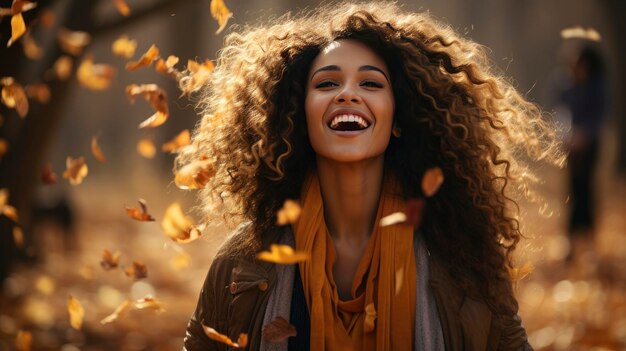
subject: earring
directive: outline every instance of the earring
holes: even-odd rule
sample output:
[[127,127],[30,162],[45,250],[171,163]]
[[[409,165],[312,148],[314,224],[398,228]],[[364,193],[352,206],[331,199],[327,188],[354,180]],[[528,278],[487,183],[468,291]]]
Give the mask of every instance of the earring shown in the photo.
[[397,127],[397,126],[394,122],[394,125],[392,131],[392,135],[397,138],[400,138],[401,134],[401,128]]

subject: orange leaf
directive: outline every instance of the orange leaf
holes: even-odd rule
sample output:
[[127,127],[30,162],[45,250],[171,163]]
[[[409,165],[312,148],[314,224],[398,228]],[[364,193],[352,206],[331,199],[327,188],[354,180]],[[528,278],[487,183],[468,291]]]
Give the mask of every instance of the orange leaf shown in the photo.
[[41,58],[43,54],[43,49],[40,47],[32,36],[28,34],[25,34],[22,40],[22,44],[25,56],[32,60],[36,60]]
[[423,200],[419,199],[411,199],[406,202],[405,208],[405,212],[396,212],[386,216],[380,219],[379,226],[382,227],[399,224],[405,225],[409,225],[415,227],[419,227],[421,223],[422,214],[425,204]]
[[3,215],[17,223],[19,221],[19,217],[16,208],[8,204],[9,193],[9,189],[2,188],[0,191],[0,215]]
[[14,0],[11,7],[11,13],[14,15],[19,13],[28,11],[35,8],[38,5],[35,3],[30,1],[18,0]]
[[257,257],[260,260],[281,264],[293,264],[299,262],[305,261],[309,259],[309,255],[304,252],[295,251],[291,246],[285,245],[272,244],[270,247],[270,251],[263,251],[258,254]]
[[33,98],[38,102],[42,104],[48,103],[50,101],[51,95],[50,89],[47,84],[41,83],[26,85],[26,93],[28,97]]
[[152,309],[158,311],[156,312],[161,312],[165,311],[164,307],[163,307],[162,303],[155,298],[151,296],[144,296],[146,297],[136,300],[133,304],[134,308],[139,310],[146,309]]
[[132,71],[152,64],[152,62],[158,58],[159,54],[159,50],[156,45],[153,44],[143,56],[137,61],[127,63],[126,68],[127,70]]
[[422,179],[422,185],[421,183],[423,193],[427,197],[432,197],[440,188],[444,181],[444,176],[442,170],[438,167],[427,169]]
[[134,261],[132,266],[124,268],[124,273],[129,277],[133,278],[134,280],[138,280],[147,277],[148,273],[146,265],[139,261]]
[[129,16],[130,14],[130,9],[127,3],[123,0],[114,0],[114,3],[119,13],[123,15],[124,16]]
[[278,343],[283,341],[290,337],[295,337],[297,334],[295,327],[282,317],[279,316],[271,322],[263,326],[262,330],[262,334],[263,338],[272,343]]
[[89,33],[82,31],[73,31],[63,28],[58,31],[57,38],[61,47],[63,51],[71,55],[76,56],[80,55],[85,47],[91,42],[91,36]]
[[176,70],[175,65],[179,62],[179,58],[173,55],[169,55],[171,56],[168,56],[167,60],[159,59],[155,65],[155,70],[160,73],[167,74],[172,76],[177,77],[180,72]]
[[592,41],[601,41],[601,35],[595,29],[591,28],[585,29],[580,26],[574,26],[576,27],[571,27],[561,30],[561,37],[564,39],[571,39],[573,38],[584,39]]
[[119,318],[128,311],[131,306],[131,302],[129,299],[125,299],[115,310],[115,311],[100,321],[100,323],[104,325],[112,322],[118,319]]
[[24,34],[26,30],[26,26],[23,17],[21,13],[17,13],[12,16],[11,21],[12,34],[7,44],[7,47],[9,47],[18,39]]
[[365,308],[365,314],[366,312],[364,323],[364,329],[365,333],[373,332],[375,328],[375,321],[377,317],[377,313],[375,307],[373,303],[369,303]]
[[99,145],[96,137],[94,136],[91,141],[91,150],[92,154],[98,161],[102,163],[106,163],[107,162],[106,158]]
[[100,263],[101,267],[105,270],[108,271],[117,268],[119,265],[119,261],[121,254],[118,250],[113,254],[112,254],[106,249],[104,249],[102,255],[102,259]]
[[112,43],[112,51],[114,55],[126,58],[127,59],[131,58],[134,54],[138,43],[134,40],[130,40],[127,35],[122,35]]
[[13,228],[12,232],[14,240],[15,246],[19,248],[23,248],[25,243],[24,235],[22,230],[21,228],[17,226]]
[[67,80],[70,76],[72,72],[73,60],[70,56],[64,55],[56,60],[53,66],[53,70],[59,80],[63,81]]
[[221,33],[226,26],[227,22],[233,15],[230,11],[226,6],[223,0],[211,0],[210,9],[211,14],[213,18],[217,20],[219,27],[215,34]]
[[46,27],[47,28],[51,28],[54,24],[56,20],[56,16],[53,11],[49,9],[44,9],[41,13],[39,18],[42,25]]
[[166,235],[170,237],[173,240],[180,243],[187,243],[197,239],[203,234],[200,229],[194,226],[193,220],[185,215],[180,204],[175,202],[167,208],[162,220],[161,225]]
[[210,160],[198,160],[184,166],[175,174],[175,184],[181,189],[202,189],[210,179],[215,175],[215,171]]
[[94,64],[92,56],[88,55],[81,63],[77,72],[77,77],[80,84],[84,87],[89,89],[98,91],[107,89],[110,85],[112,79],[116,72],[115,68],[113,66],[106,64]]
[[295,223],[299,217],[301,212],[301,208],[299,204],[295,201],[290,199],[286,199],[284,203],[282,208],[277,212],[277,225],[285,225]]
[[28,112],[29,108],[28,100],[25,92],[21,85],[11,77],[4,77],[0,79],[0,85],[3,85],[1,95],[2,101],[7,107],[16,109],[17,112],[20,117],[25,117]]
[[42,183],[47,185],[51,184],[55,184],[57,181],[57,177],[53,170],[52,171],[52,167],[50,163],[47,163],[42,169],[41,175],[41,179]]
[[80,157],[75,159],[69,156],[68,156],[66,160],[66,170],[63,174],[63,178],[68,179],[71,185],[78,185],[82,183],[83,179],[87,176],[88,172],[88,168],[84,160],[84,157]]
[[154,157],[156,153],[156,147],[152,141],[152,140],[145,138],[143,138],[138,141],[137,148],[138,153],[143,157],[150,159]]
[[167,142],[162,145],[162,152],[171,152],[175,151],[180,148],[190,144],[190,133],[188,129],[185,129],[176,136],[171,140]]
[[70,320],[70,324],[75,330],[80,330],[83,322],[85,312],[83,307],[79,300],[74,297],[70,295],[68,298],[67,308],[69,313]]
[[208,326],[202,325],[204,331],[207,336],[211,339],[225,344],[232,347],[239,348],[244,348],[247,346],[248,338],[247,334],[241,333],[236,344],[228,337],[218,332],[214,329]]
[[153,221],[155,220],[151,215],[147,213],[147,208],[145,200],[144,200],[140,198],[138,201],[140,205],[140,208],[130,207],[126,207],[126,211],[128,216],[133,219],[140,221]]
[[188,79],[181,81],[183,95],[187,94],[192,93],[198,90],[208,81],[211,76],[211,74],[214,69],[214,65],[212,61],[208,60],[201,64],[193,60],[188,60],[187,69],[191,75]]
[[32,333],[28,331],[19,330],[16,337],[15,346],[17,351],[29,351],[31,350],[32,338]]
[[167,119],[169,115],[169,109],[167,101],[167,97],[165,91],[157,86],[156,84],[144,84],[140,85],[132,84],[126,87],[126,92],[127,96],[131,103],[134,103],[136,96],[141,94],[152,106],[157,112],[143,122],[139,124],[139,128],[152,127],[156,127],[162,125]]
[[4,139],[0,138],[0,161],[4,155],[8,152],[9,146],[8,141]]

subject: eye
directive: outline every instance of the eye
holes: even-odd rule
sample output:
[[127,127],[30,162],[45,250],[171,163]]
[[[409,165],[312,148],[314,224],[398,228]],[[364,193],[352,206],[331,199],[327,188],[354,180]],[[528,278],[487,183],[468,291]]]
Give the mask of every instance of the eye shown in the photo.
[[326,88],[336,86],[338,85],[335,82],[331,81],[323,81],[314,86],[316,87],[314,88]]
[[361,83],[363,86],[373,88],[383,88],[384,86],[384,85],[378,82],[374,81],[363,81],[365,82]]

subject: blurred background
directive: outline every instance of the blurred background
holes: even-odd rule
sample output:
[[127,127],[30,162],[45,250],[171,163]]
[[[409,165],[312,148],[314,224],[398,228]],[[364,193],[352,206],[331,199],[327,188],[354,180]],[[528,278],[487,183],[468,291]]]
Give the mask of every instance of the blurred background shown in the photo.
[[[169,205],[178,201],[188,216],[199,220],[194,193],[176,188],[171,171],[175,154],[162,151],[162,145],[199,122],[195,102],[182,95],[175,79],[150,67],[127,71],[126,62],[137,60],[154,44],[162,58],[177,55],[179,71],[190,61],[214,60],[225,36],[239,27],[315,6],[320,2],[299,0],[224,1],[233,14],[223,32],[216,34],[219,24],[211,15],[211,0],[39,0],[35,8],[12,6],[11,0],[0,0],[3,16],[0,25],[0,77],[11,77],[27,90],[29,107],[27,114],[11,80],[2,80],[4,104],[0,105],[0,188],[7,189],[0,194],[0,333],[0,350],[26,350],[30,340],[32,350],[180,350],[186,324],[213,256],[228,230],[220,222],[208,227],[201,239],[181,245],[164,236],[160,223]],[[557,118],[564,128],[562,138],[572,153],[568,167],[561,169],[543,164],[534,165],[541,182],[536,190],[545,200],[545,206],[522,202],[522,228],[527,237],[518,249],[519,275],[531,272],[516,284],[521,313],[532,344],[537,350],[626,350],[626,142],[626,79],[625,2],[620,0],[414,0],[398,2],[408,11],[428,11],[464,35],[488,47],[493,64],[514,81],[520,92]],[[156,84],[165,91],[170,117],[161,127],[140,129],[136,126],[156,111],[140,95],[132,105],[125,93],[129,84]],[[80,184],[72,185],[64,176],[67,157],[83,157],[89,172]],[[70,294],[82,304],[85,316],[80,330],[71,327],[67,305]],[[137,207],[139,197],[147,202],[147,210],[157,221],[138,221],[128,217],[124,206]],[[137,304],[108,324],[100,322],[128,299],[132,302],[152,295],[145,307]],[[125,45],[130,57],[114,56],[111,44],[123,34],[137,43],[133,56],[130,43]],[[11,21],[22,11],[27,33],[7,48],[12,32]],[[91,151],[94,136],[108,162],[99,162]],[[117,269],[113,258],[102,262],[104,249],[120,253]],[[8,108],[15,98],[18,109]]]

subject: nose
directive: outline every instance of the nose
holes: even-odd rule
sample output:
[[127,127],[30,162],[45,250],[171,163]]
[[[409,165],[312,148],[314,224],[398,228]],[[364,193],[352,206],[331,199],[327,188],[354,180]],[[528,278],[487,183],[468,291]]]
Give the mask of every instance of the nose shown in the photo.
[[358,103],[362,102],[362,100],[360,96],[353,88],[348,85],[347,84],[344,88],[339,91],[335,98],[335,102],[338,103],[344,103],[348,102],[353,103]]

